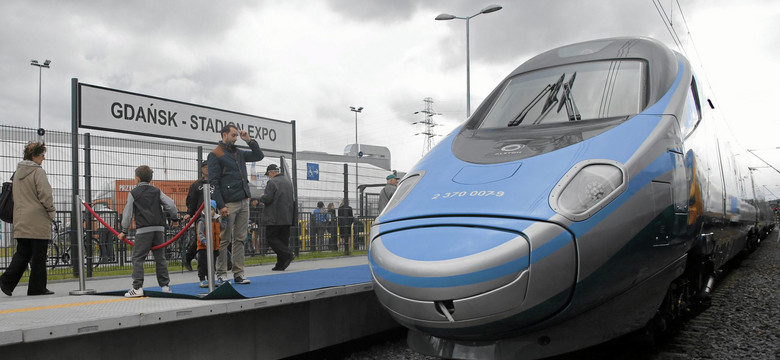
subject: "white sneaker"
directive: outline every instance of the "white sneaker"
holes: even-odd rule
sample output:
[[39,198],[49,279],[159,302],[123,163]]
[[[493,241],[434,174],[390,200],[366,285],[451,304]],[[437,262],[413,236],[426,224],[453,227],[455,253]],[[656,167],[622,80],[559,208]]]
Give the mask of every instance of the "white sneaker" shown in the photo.
[[166,293],[171,293],[171,291],[170,286],[165,285],[167,286],[162,286],[161,288],[161,292]]
[[130,298],[136,297],[140,297],[144,296],[143,288],[135,289],[131,288],[124,296]]

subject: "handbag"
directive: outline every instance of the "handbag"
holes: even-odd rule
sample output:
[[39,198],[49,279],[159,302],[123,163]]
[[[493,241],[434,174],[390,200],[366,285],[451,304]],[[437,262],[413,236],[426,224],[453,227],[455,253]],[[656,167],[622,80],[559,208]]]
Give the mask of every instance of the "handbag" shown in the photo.
[[13,212],[14,206],[13,193],[12,191],[13,185],[12,181],[15,174],[11,176],[11,181],[2,183],[2,191],[0,194],[0,220],[9,223],[13,223]]

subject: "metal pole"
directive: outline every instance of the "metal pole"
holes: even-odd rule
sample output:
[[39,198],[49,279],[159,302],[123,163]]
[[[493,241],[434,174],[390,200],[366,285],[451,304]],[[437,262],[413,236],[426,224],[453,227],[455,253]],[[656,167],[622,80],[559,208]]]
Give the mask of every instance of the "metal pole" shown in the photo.
[[[73,290],[68,293],[71,295],[91,295],[97,292],[93,289],[86,289],[84,266],[83,262],[84,256],[84,249],[82,220],[80,208],[75,214],[75,218],[77,242],[77,259],[73,262],[78,264],[79,270],[79,290]],[[81,205],[81,199],[78,195],[74,195],[73,202],[78,205]]]
[[346,203],[349,199],[348,178],[348,164],[344,163],[343,169],[344,175],[344,183],[343,188],[344,196],[344,200]]
[[[85,192],[86,204],[92,204],[91,189],[91,141],[89,132],[83,135],[84,151],[84,164]],[[87,271],[86,276],[91,277],[93,276],[94,253],[94,247],[90,246],[86,255],[89,257],[86,259]],[[88,236],[93,237],[97,232],[97,228],[93,226],[92,218],[91,214],[87,212],[84,219],[88,229],[86,232]],[[98,236],[98,243],[100,240]]]
[[[348,164],[344,162],[343,166],[344,172],[344,202],[347,206],[349,200],[348,196],[349,191],[348,190]],[[350,243],[349,238],[345,238],[344,236],[341,236],[340,231],[343,229],[339,225],[337,220],[337,227],[339,231],[339,237],[346,240],[343,245],[344,249],[345,255],[350,255]],[[351,223],[350,226],[351,229]]]
[[[79,179],[78,132],[79,115],[80,113],[79,106],[80,102],[78,89],[79,89],[78,78],[72,78],[71,84],[72,100],[72,127],[71,131],[72,141],[71,149],[72,155],[72,194],[75,198],[79,193]],[[77,231],[77,223],[73,220],[81,210],[79,202],[75,201],[72,203],[71,226],[71,254],[75,254],[77,250],[73,247],[77,247],[78,242],[73,237]],[[74,276],[83,271],[77,265],[76,261],[72,261]]]
[[[203,207],[202,218],[206,232],[207,271],[208,271],[207,277],[209,293],[214,292],[214,261],[213,254],[214,250],[213,245],[213,235],[211,223],[212,219],[211,212],[211,207],[210,186],[207,180],[203,180]],[[197,226],[196,228],[196,234],[197,232]],[[197,234],[196,236],[196,242],[197,240]]]
[[356,150],[356,158],[355,163],[356,167],[355,176],[356,182],[355,180],[356,190],[356,200],[358,197],[358,190],[357,188],[359,184],[359,165],[358,167],[359,160],[359,156],[360,148],[358,140],[358,113],[359,112],[355,111],[355,141],[357,149]]
[[43,135],[44,131],[41,127],[41,112],[42,76],[42,68],[50,68],[51,61],[47,59],[42,63],[40,63],[36,60],[31,60],[30,64],[39,68],[39,84],[38,119],[38,127],[37,132],[39,137],[39,141],[43,141]]
[[[300,231],[298,219],[299,219],[298,202],[298,187],[297,164],[297,126],[295,120],[291,120],[293,138],[292,141],[293,150],[291,156],[291,161],[292,169],[289,174],[293,185],[294,202],[293,211],[293,227],[295,232],[291,231],[292,243],[294,247],[294,255],[299,258],[300,254],[300,239],[298,235]],[[283,156],[280,159],[280,164],[287,166]]]
[[471,114],[470,105],[470,49],[469,28],[470,18],[467,18],[466,21],[466,51],[467,59],[466,63],[467,71],[467,118],[469,118]]
[[202,167],[201,165],[203,161],[203,146],[198,146],[197,149],[197,155],[196,174],[196,178],[197,178],[201,177],[202,173]]
[[[41,129],[41,94],[42,94],[41,90],[42,86],[42,66],[38,66],[39,68],[39,91],[38,112],[38,129]],[[42,136],[39,131],[39,141],[42,141],[43,136]]]
[[356,167],[355,175],[356,181],[356,200],[359,195],[357,187],[359,186],[359,165],[360,149],[360,145],[358,141],[358,113],[362,112],[363,107],[354,108],[356,107],[350,107],[350,111],[355,112],[355,142],[357,147],[355,163]]

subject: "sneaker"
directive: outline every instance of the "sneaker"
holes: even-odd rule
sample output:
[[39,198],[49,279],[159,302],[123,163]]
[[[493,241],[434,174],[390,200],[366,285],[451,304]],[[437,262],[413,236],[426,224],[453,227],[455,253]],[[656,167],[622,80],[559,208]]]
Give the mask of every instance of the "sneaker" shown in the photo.
[[200,281],[200,285],[199,283],[200,288],[207,288],[209,287],[208,280],[204,280]]
[[167,286],[162,286],[161,288],[161,292],[166,293],[171,293],[171,291],[170,286],[166,285]]
[[123,296],[130,298],[136,297],[140,297],[144,296],[144,292],[142,288],[138,288],[140,289],[131,289]]
[[226,283],[229,283],[229,281],[227,281],[220,277],[218,277],[215,283],[216,286],[220,286]]
[[240,276],[234,278],[234,283],[237,284],[242,284],[247,285],[245,284],[250,284],[251,282],[250,280]]

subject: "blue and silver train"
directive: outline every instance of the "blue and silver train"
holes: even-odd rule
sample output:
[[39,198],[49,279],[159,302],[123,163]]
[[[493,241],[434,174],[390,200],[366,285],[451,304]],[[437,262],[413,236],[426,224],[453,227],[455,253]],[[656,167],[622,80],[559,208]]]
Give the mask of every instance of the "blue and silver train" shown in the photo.
[[397,191],[372,228],[369,261],[377,298],[396,320],[409,329],[408,344],[418,352],[449,358],[498,359],[541,358],[584,348],[642,328],[661,328],[693,306],[706,305],[718,268],[741,252],[753,249],[774,223],[774,214],[760,214],[747,167],[739,165],[736,145],[722,137],[719,116],[685,57],[650,38],[613,38],[579,43],[550,50],[525,62],[500,83],[471,117],[431,150],[399,183]]

